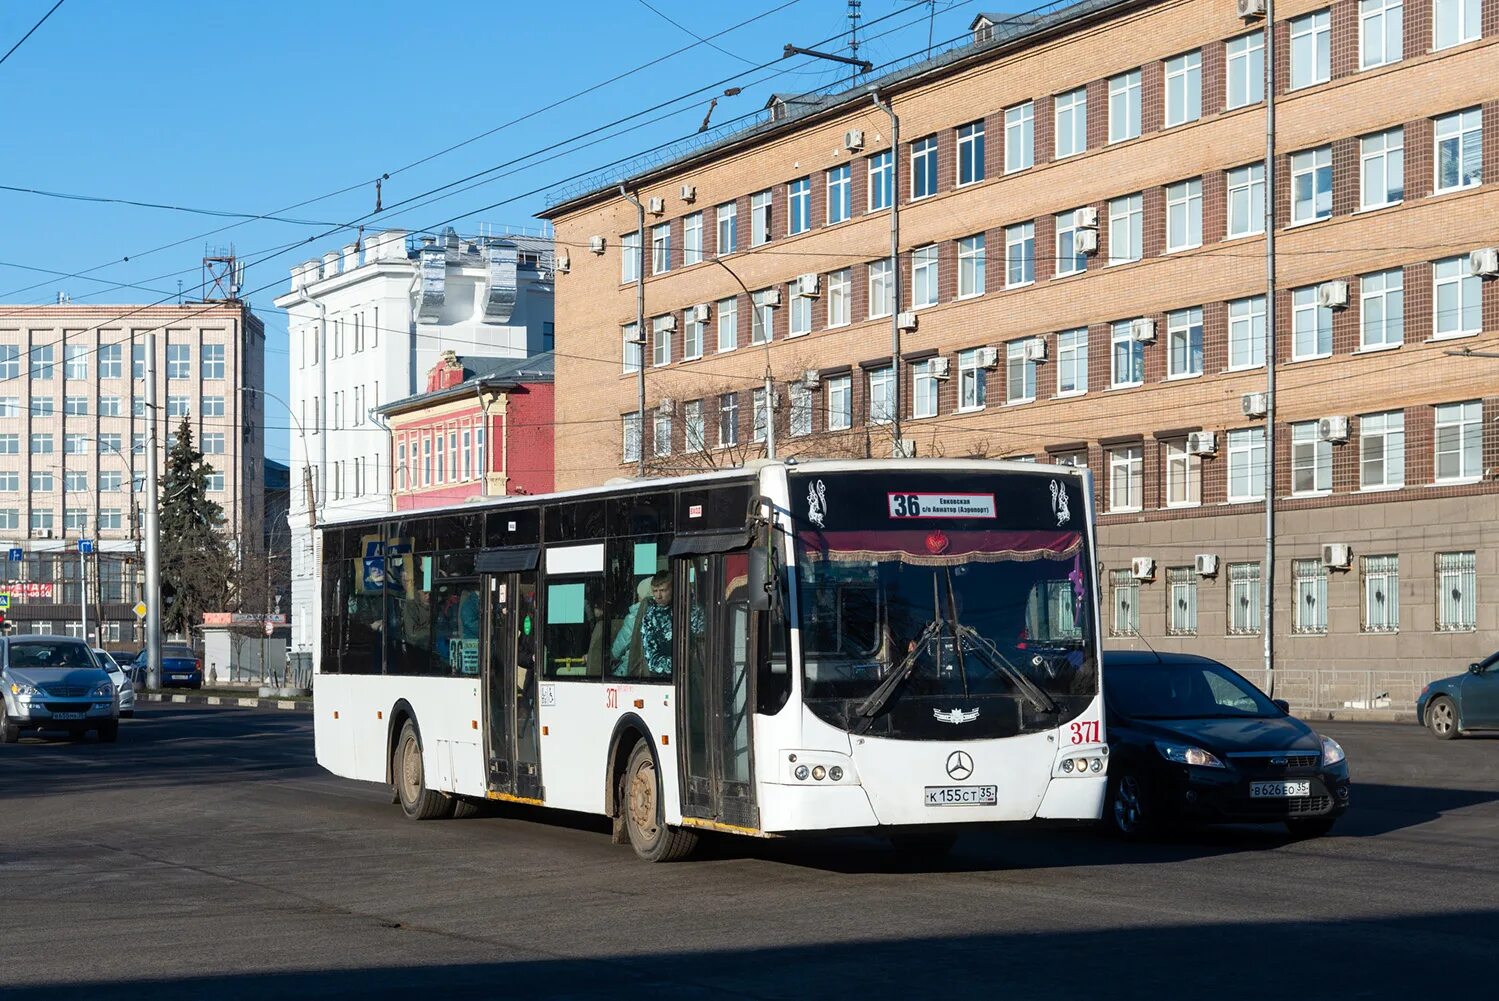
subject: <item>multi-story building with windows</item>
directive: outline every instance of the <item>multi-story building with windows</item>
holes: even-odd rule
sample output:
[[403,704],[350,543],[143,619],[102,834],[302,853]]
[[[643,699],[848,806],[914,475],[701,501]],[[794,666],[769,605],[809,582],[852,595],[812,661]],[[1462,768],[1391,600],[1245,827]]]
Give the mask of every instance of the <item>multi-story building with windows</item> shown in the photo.
[[439,238],[389,230],[292,268],[291,290],[274,301],[288,312],[293,440],[291,444],[292,608],[292,650],[315,651],[319,648],[317,522],[390,511],[393,461],[389,431],[376,411],[385,404],[413,395],[444,353],[515,359],[552,349],[552,285],[555,263],[550,239],[523,235],[462,237],[450,229]]
[[[158,437],[162,466],[184,416],[191,422],[196,445],[214,469],[209,495],[223,507],[229,537],[237,546],[261,547],[263,511],[263,400],[240,387],[264,385],[264,324],[244,302],[228,301],[171,305],[0,305],[0,548],[21,550],[24,560],[5,563],[11,605],[8,620],[22,631],[82,635],[82,601],[87,600],[90,637],[110,646],[128,647],[141,639],[132,607],[140,597],[137,583],[148,433],[146,337],[154,331]],[[79,539],[95,541],[97,556],[81,561],[77,554]]]
[[[654,469],[709,466],[760,453],[767,423],[766,366],[777,382],[776,432],[781,455],[891,454],[893,406],[917,453],[1087,464],[1098,486],[1106,627],[1168,648],[1214,652],[1247,669],[1262,658],[1265,490],[1275,491],[1278,545],[1274,589],[1277,660],[1282,666],[1452,668],[1493,651],[1499,636],[1499,358],[1499,234],[1499,3],[1494,0],[1282,0],[1273,27],[1231,0],[1085,0],[1038,18],[978,17],[970,41],[851,90],[773,101],[766,122],[562,198],[546,213],[574,265],[559,281],[558,485],[574,486],[632,472],[644,446]],[[644,288],[647,337],[636,333],[635,207],[618,192],[621,179],[647,207],[653,251]],[[1266,32],[1273,32],[1274,176],[1266,178]],[[1273,465],[1268,463],[1264,409],[1271,336],[1276,378]],[[891,204],[900,204],[899,307],[888,254]],[[1274,299],[1267,298],[1266,180],[1276,238]],[[891,311],[900,310],[901,360],[892,366]],[[872,94],[898,115],[900,144],[891,150],[891,122]],[[639,367],[646,366],[647,412],[636,404]]]

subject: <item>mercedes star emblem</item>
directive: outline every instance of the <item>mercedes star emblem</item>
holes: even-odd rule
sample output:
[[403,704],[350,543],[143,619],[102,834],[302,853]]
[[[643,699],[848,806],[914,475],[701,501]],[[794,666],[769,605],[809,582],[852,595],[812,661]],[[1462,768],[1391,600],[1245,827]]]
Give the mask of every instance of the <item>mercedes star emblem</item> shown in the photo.
[[946,760],[946,771],[949,777],[956,781],[965,781],[973,774],[974,768],[973,758],[966,752],[959,750],[951,753]]

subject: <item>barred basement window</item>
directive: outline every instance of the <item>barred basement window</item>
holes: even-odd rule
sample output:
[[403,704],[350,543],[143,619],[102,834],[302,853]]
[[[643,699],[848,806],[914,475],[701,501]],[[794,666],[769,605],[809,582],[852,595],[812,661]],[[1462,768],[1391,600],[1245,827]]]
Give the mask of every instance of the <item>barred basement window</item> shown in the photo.
[[1476,629],[1476,556],[1474,552],[1438,553],[1436,557],[1437,583],[1437,629],[1443,631],[1470,631]]
[[1260,563],[1240,563],[1229,565],[1229,586],[1228,590],[1229,612],[1229,635],[1248,635],[1260,633],[1261,609]]
[[1110,570],[1110,580],[1112,599],[1112,613],[1110,625],[1110,635],[1137,635],[1139,627],[1139,582],[1129,569]]
[[1198,582],[1194,567],[1177,567],[1167,569],[1168,595],[1168,635],[1187,636],[1196,635],[1198,630],[1197,597]]
[[1399,556],[1369,556],[1362,559],[1364,602],[1363,628],[1365,632],[1397,632],[1399,625]]
[[1292,579],[1295,602],[1292,631],[1299,634],[1325,634],[1327,630],[1327,570],[1320,560],[1293,560],[1292,567]]

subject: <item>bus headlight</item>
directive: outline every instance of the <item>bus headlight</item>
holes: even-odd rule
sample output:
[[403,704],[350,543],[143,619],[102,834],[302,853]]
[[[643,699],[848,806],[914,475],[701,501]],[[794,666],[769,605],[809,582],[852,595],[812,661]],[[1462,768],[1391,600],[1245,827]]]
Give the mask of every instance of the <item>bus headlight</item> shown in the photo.
[[826,776],[827,772],[823,765],[818,765],[812,768],[811,774],[813,779],[819,781],[823,780]]
[[797,780],[805,781],[809,776],[810,772],[808,766],[804,765],[798,765],[794,770],[794,775]]
[[838,766],[833,766],[829,769],[828,774],[830,779],[835,782],[841,781],[844,775],[844,772],[842,768]]

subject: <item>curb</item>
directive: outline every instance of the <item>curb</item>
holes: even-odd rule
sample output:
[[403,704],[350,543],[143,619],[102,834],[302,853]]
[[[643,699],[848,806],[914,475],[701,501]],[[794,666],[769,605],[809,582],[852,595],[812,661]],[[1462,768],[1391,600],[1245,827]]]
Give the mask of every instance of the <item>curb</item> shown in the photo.
[[297,699],[288,699],[210,695],[195,695],[137,692],[137,700],[148,702],[237,707],[291,711],[311,711],[313,707],[313,700],[309,698]]
[[1304,721],[1373,722],[1411,724],[1415,726],[1418,722],[1415,710],[1376,709],[1303,709],[1293,706],[1291,714]]

